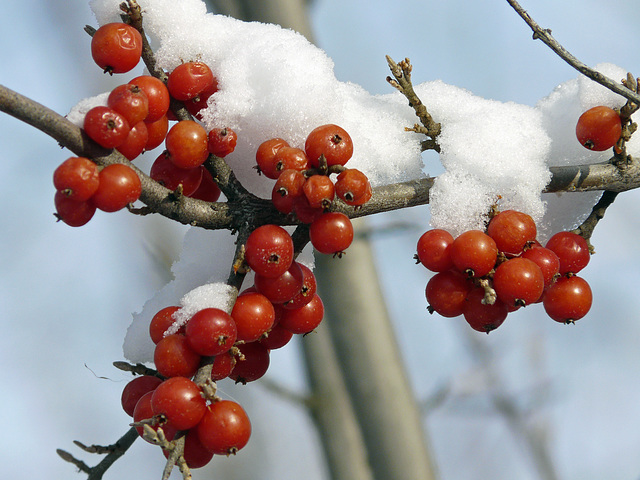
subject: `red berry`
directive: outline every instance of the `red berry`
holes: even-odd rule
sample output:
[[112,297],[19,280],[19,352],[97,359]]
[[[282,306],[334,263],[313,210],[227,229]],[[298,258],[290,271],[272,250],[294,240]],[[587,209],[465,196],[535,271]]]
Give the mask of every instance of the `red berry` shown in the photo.
[[201,356],[191,348],[184,334],[172,334],[164,337],[157,342],[154,352],[154,363],[158,372],[165,377],[179,377],[177,376],[189,377],[193,376],[196,372],[200,364]]
[[145,120],[148,115],[149,109],[149,101],[143,90],[135,84],[124,84],[116,87],[110,92],[106,105],[124,116],[130,126]]
[[235,365],[229,377],[237,383],[245,384],[256,380],[262,377],[268,369],[270,362],[269,350],[262,343],[257,342],[246,343],[238,345],[238,349],[241,355],[237,360]]
[[215,356],[212,365],[211,378],[214,382],[228,377],[231,373],[236,363],[236,359],[230,351],[229,351],[219,355]]
[[585,148],[596,151],[604,151],[614,146],[620,138],[622,131],[622,126],[619,114],[611,108],[604,106],[598,106],[590,109],[583,113],[579,118],[576,127],[576,135],[578,140]]
[[322,321],[324,314],[324,305],[319,295],[314,294],[311,300],[301,307],[292,309],[283,309],[281,317],[278,326],[286,329],[295,334],[305,334],[310,332],[316,328]]
[[127,137],[123,143],[115,148],[130,161],[133,160],[143,153],[148,142],[148,133],[147,124],[141,120],[131,128]]
[[508,260],[500,264],[496,269],[493,278],[493,285],[497,295],[500,300],[509,306],[519,306],[528,305],[537,302],[542,294],[544,287],[544,277],[540,268],[536,263],[529,259],[517,257]]
[[322,214],[311,223],[309,232],[310,240],[315,249],[324,254],[332,254],[340,256],[349,247],[353,240],[354,234],[353,226],[349,218],[345,214],[338,212],[330,212]]
[[99,184],[99,171],[97,165],[87,158],[81,157],[71,157],[66,160],[54,171],[53,178],[53,182],[56,189],[65,195],[68,199],[82,202],[87,200],[97,191]]
[[499,251],[510,257],[517,256],[522,252],[526,244],[535,241],[537,233],[537,229],[534,221],[531,216],[522,212],[511,210],[506,210],[501,212],[491,219],[488,225],[486,233],[494,240]]
[[140,179],[135,171],[129,166],[122,164],[113,164],[107,166],[100,171],[99,178],[99,186],[91,200],[98,209],[108,212],[115,212],[136,201],[140,196],[142,187]]
[[56,214],[57,218],[72,227],[78,227],[84,225],[90,221],[96,211],[96,207],[91,200],[85,201],[76,201],[67,197],[63,192],[56,191],[54,198],[54,202],[56,210]]
[[451,249],[451,257],[455,268],[462,272],[471,273],[476,277],[481,277],[489,273],[493,268],[496,262],[498,250],[495,241],[489,236],[478,230],[470,230],[459,235],[452,244]]
[[560,264],[558,256],[551,250],[538,245],[535,245],[523,252],[522,257],[531,260],[537,264],[543,273],[545,287],[550,286],[559,272]]
[[297,197],[293,203],[293,212],[300,222],[307,224],[311,224],[315,220],[320,217],[324,214],[324,208],[311,207],[305,195],[300,195],[302,196]]
[[283,171],[287,169],[292,169],[302,171],[308,168],[309,162],[304,150],[297,148],[287,146],[283,146],[278,149],[273,160],[275,163],[275,173],[277,177]]
[[[196,429],[192,428],[186,432],[183,454],[183,457],[187,465],[190,469],[201,468],[205,466],[210,462],[214,455],[214,453],[205,447],[199,440]],[[168,459],[169,451],[163,449],[163,453]]]
[[133,416],[135,407],[141,397],[147,393],[153,391],[162,381],[159,377],[145,375],[136,377],[128,383],[124,388],[121,397],[121,404],[124,410],[129,416]]
[[313,299],[317,289],[317,285],[315,277],[311,269],[304,265],[305,264],[298,263],[303,275],[302,285],[299,291],[287,302],[283,303],[283,307],[287,309],[293,309],[302,307]]
[[163,82],[157,78],[149,75],[142,75],[131,80],[129,84],[138,86],[145,94],[148,100],[148,114],[144,121],[154,123],[167,114],[170,104],[170,96],[168,90]]
[[204,398],[201,394],[201,390],[194,382],[187,378],[178,376],[167,379],[154,390],[151,399],[151,406],[155,415],[164,415],[170,425],[179,430],[186,430],[196,426],[200,421],[205,413],[207,407]]
[[104,148],[114,148],[125,142],[130,130],[130,126],[125,118],[120,114],[111,108],[104,106],[96,106],[89,110],[85,116],[83,126],[85,131],[89,137]]
[[544,295],[543,302],[544,308],[549,317],[558,322],[567,323],[571,323],[585,316],[591,308],[592,302],[592,291],[587,281],[580,277],[574,275],[572,276],[559,278],[556,282],[547,289]]
[[320,165],[320,156],[324,155],[326,162],[328,166],[337,165],[345,165],[351,157],[353,153],[353,144],[350,136],[344,129],[336,125],[328,124],[315,128],[308,136],[305,143],[305,151],[312,166],[317,167]]
[[[134,408],[133,417],[133,422],[140,422],[144,420],[152,419],[155,415],[151,406],[151,401],[154,391],[150,391],[143,395],[139,400]],[[162,423],[159,418],[157,423],[149,426],[156,431],[161,428],[166,438],[170,441],[174,438],[177,432],[176,428],[168,424],[165,419]],[[141,425],[135,427],[140,437],[144,438],[144,429]],[[144,439],[150,443],[152,443],[151,440]]]
[[196,191],[189,195],[190,197],[202,200],[208,202],[214,202],[218,200],[221,194],[221,191],[218,185],[214,180],[210,172],[206,168],[202,168],[202,178],[201,182]]
[[200,355],[207,356],[214,356],[222,354],[229,350],[235,342],[237,337],[237,329],[235,321],[229,314],[222,310],[217,308],[206,308],[195,313],[187,323],[185,327],[185,335],[187,342],[191,349]]
[[191,99],[184,101],[185,108],[195,117],[200,120],[202,120],[202,110],[208,107],[209,99],[212,95],[218,91],[218,86],[217,79],[214,78],[214,82],[213,86],[197,95],[197,96]]
[[565,231],[554,234],[547,242],[546,247],[551,250],[558,256],[560,264],[559,272],[562,276],[568,273],[577,273],[583,269],[588,263],[590,259],[590,253],[588,244],[584,238],[577,234]]
[[462,315],[466,297],[474,285],[461,273],[454,270],[448,270],[435,274],[428,282],[425,291],[425,295],[428,303],[431,309],[442,316],[447,317],[455,317]]
[[273,325],[275,321],[275,313],[274,308],[269,299],[260,293],[248,293],[238,297],[231,312],[232,317],[237,326],[237,338],[239,341],[252,342],[261,338]]
[[484,333],[488,333],[497,328],[503,323],[507,316],[509,311],[508,306],[499,299],[492,304],[484,303],[485,292],[483,288],[479,287],[474,287],[468,295],[463,308],[463,314],[466,321],[473,329]]
[[190,120],[184,120],[178,122],[169,129],[165,141],[166,146],[171,161],[178,167],[184,169],[189,169],[197,167],[203,164],[209,154],[208,149],[208,139],[206,131],[201,125],[194,121]]
[[[165,336],[165,332],[172,326],[175,321],[173,318],[174,313],[181,309],[177,306],[170,306],[162,309],[155,314],[150,322],[149,329],[151,339],[156,345]],[[183,332],[175,332],[179,334]]]
[[234,151],[237,143],[237,134],[231,128],[215,128],[208,132],[208,151],[213,154],[219,157],[225,157]]
[[204,447],[215,454],[222,455],[227,455],[234,454],[246,445],[251,435],[251,424],[248,416],[244,410],[238,403],[228,400],[221,400],[212,403],[207,408],[201,420],[196,427],[197,436]]
[[299,197],[303,195],[303,187],[306,181],[305,177],[300,171],[293,169],[286,169],[281,172],[276,181],[272,190],[272,203],[277,210],[283,213],[287,214],[292,212],[296,201]]
[[289,144],[284,140],[280,138],[274,138],[265,141],[260,144],[256,152],[256,159],[258,171],[263,174],[268,178],[273,179],[277,179],[283,169],[278,170],[277,168],[276,155],[279,150],[284,147],[289,147]]
[[293,261],[293,257],[294,251],[293,242],[288,232],[282,227],[275,225],[268,224],[256,228],[249,236],[245,245],[245,260],[249,267],[258,274],[267,277],[274,278],[278,277],[287,271]]
[[164,141],[168,132],[169,124],[168,117],[165,115],[154,121],[149,121],[145,120],[145,124],[147,128],[148,138],[144,149],[147,151],[151,150],[161,145]]
[[167,152],[163,152],[157,158],[152,165],[150,171],[150,177],[168,189],[174,191],[181,186],[183,195],[190,196],[197,190],[201,183],[203,176],[203,166],[189,169],[178,168],[171,160]]
[[442,272],[448,270],[453,267],[453,262],[451,258],[451,246],[454,240],[453,236],[445,230],[441,229],[432,229],[424,233],[419,239],[417,245],[417,259],[428,269],[434,272]]
[[186,62],[176,67],[168,76],[167,83],[167,87],[172,97],[178,100],[183,101],[195,98],[202,93],[210,89],[216,84],[216,80],[210,68],[204,62]]
[[91,41],[91,53],[96,64],[106,72],[111,73],[124,73],[133,69],[138,63],[140,59],[142,50],[142,38],[140,33],[134,28],[129,25],[122,23],[110,23],[102,26],[95,31]]
[[328,176],[322,175],[313,175],[307,179],[303,186],[303,191],[309,203],[310,207],[328,209],[331,205],[335,196],[335,187],[333,181]]
[[267,335],[259,340],[260,343],[264,345],[267,349],[271,350],[281,348],[285,346],[289,342],[293,336],[293,332],[289,330],[278,324],[276,324],[267,334]]
[[349,205],[361,205],[368,200],[367,195],[371,197],[371,186],[367,176],[359,170],[355,169],[346,169],[337,176],[335,186],[336,195]]
[[299,293],[303,285],[304,276],[299,263],[293,261],[288,270],[278,277],[268,277],[258,274],[255,275],[254,280],[256,289],[269,300],[272,304],[280,304],[291,301],[295,295]]

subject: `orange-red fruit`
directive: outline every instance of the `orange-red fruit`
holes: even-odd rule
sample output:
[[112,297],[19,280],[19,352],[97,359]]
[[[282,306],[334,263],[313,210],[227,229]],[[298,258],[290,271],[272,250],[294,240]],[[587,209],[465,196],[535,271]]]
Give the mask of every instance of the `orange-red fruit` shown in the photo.
[[508,257],[520,255],[527,243],[535,241],[537,233],[537,229],[534,221],[530,215],[514,210],[505,210],[491,219],[487,228],[487,234],[493,238],[499,251],[505,253]]
[[97,191],[99,184],[99,171],[97,165],[86,157],[70,157],[57,167],[53,175],[53,182],[55,188],[71,200],[82,202],[87,200]]
[[277,179],[283,169],[277,170],[277,163],[275,159],[277,152],[284,147],[289,147],[289,145],[284,139],[278,138],[273,138],[265,141],[260,144],[256,152],[256,161],[259,172],[263,174],[268,178],[273,179]]
[[194,121],[190,120],[183,120],[173,125],[167,134],[165,141],[166,147],[170,155],[171,162],[178,167],[184,169],[189,169],[197,167],[203,164],[209,154],[208,147],[208,136],[206,130],[201,125]]
[[245,411],[238,403],[228,400],[220,400],[209,405],[201,420],[196,427],[196,431],[199,439],[203,446],[215,454],[222,455],[234,454],[246,445],[251,435],[251,426],[249,418]]
[[324,155],[326,161],[328,166],[337,165],[345,165],[351,157],[353,153],[353,143],[351,138],[347,132],[340,126],[333,124],[327,124],[315,128],[308,136],[305,142],[305,151],[312,166],[318,167],[320,163],[320,156]]
[[107,212],[114,212],[120,210],[130,203],[137,201],[141,193],[142,188],[140,179],[135,171],[130,167],[124,164],[115,163],[107,166],[102,169],[99,174],[99,185],[91,200],[96,207],[101,210]]
[[585,148],[596,151],[603,151],[613,147],[620,138],[622,131],[622,126],[620,117],[618,113],[610,107],[602,106],[598,106],[590,109],[585,112],[580,116],[576,125],[576,136],[578,140]]
[[462,314],[466,298],[473,285],[463,274],[454,270],[448,270],[435,274],[428,282],[425,291],[425,295],[430,307],[437,313],[445,317],[456,317]]
[[462,272],[472,271],[475,277],[481,277],[489,273],[493,268],[496,262],[498,250],[495,241],[489,236],[483,232],[478,230],[469,230],[459,235],[452,244],[451,249],[451,257],[455,268]]
[[216,82],[215,78],[211,70],[205,63],[199,62],[186,62],[176,67],[168,76],[167,87],[172,97],[178,100],[183,101],[189,100],[195,98],[200,94],[210,89]]
[[590,309],[592,304],[592,292],[588,282],[579,276],[574,275],[569,277],[562,277],[547,289],[544,295],[543,302],[544,308],[549,317],[558,322],[565,323],[571,323],[584,317]]
[[524,258],[516,257],[508,260],[500,264],[496,269],[493,278],[493,285],[499,299],[510,307],[528,305],[537,302],[542,294],[544,287],[544,276],[539,266],[531,260]]
[[95,63],[106,72],[113,73],[124,73],[133,69],[138,63],[140,59],[142,50],[142,38],[140,34],[136,29],[125,23],[110,23],[104,25],[97,29],[92,37],[91,44],[91,53]]

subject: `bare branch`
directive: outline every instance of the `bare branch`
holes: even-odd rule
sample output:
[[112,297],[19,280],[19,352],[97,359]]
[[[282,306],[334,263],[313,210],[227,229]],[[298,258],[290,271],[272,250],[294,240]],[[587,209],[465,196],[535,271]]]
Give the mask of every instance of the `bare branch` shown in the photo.
[[416,124],[412,127],[406,127],[405,130],[423,134],[431,138],[422,143],[423,150],[432,149],[439,152],[440,148],[437,142],[437,137],[440,133],[441,129],[440,123],[435,122],[425,106],[415,92],[411,80],[412,66],[408,57],[397,63],[387,54],[386,58],[392,74],[395,78],[387,77],[387,81],[404,95],[420,120],[422,125]]
[[574,56],[559,43],[553,37],[550,29],[544,29],[538,25],[516,0],[506,0],[533,31],[533,40],[539,39],[544,43],[569,65],[587,77],[604,86],[614,92],[635,103],[640,105],[640,95],[619,82],[617,82],[595,70],[589,67]]
[[101,480],[104,474],[112,464],[122,456],[139,436],[136,429],[132,427],[115,443],[109,446],[96,446],[86,447],[81,442],[73,442],[82,449],[89,452],[102,454],[109,453],[98,464],[93,467],[89,467],[85,462],[77,459],[69,453],[60,449],[56,450],[59,456],[66,461],[72,463],[83,472],[88,474],[87,480]]

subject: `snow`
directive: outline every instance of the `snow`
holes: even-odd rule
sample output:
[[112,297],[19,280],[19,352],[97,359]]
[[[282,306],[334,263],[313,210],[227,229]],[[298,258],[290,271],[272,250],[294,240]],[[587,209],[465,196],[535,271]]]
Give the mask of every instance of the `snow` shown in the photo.
[[[225,16],[208,14],[201,0],[140,0],[146,33],[150,38],[160,67],[169,72],[183,61],[200,60],[211,66],[218,80],[219,91],[212,96],[202,118],[206,128],[228,126],[238,133],[238,147],[226,158],[240,181],[253,193],[268,198],[273,183],[256,174],[254,156],[259,144],[269,138],[280,137],[301,148],[308,133],[319,124],[335,123],[347,129],[354,141],[354,155],[348,165],[366,173],[374,187],[424,177],[431,167],[423,164],[420,148],[421,136],[403,129],[418,120],[400,92],[374,96],[356,84],[336,80],[331,58],[296,32],[273,25],[239,21]],[[534,107],[480,98],[470,92],[437,80],[415,85],[415,90],[436,121],[442,124],[440,159],[445,172],[437,177],[430,195],[431,225],[458,234],[471,228],[482,228],[492,204],[529,213],[538,223],[542,239],[555,231],[575,227],[588,213],[600,194],[540,195],[550,178],[548,166],[599,162],[608,159],[609,153],[590,152],[577,143],[574,133],[575,123],[581,111],[598,104],[621,106],[624,100],[582,76],[561,85]],[[186,322],[188,315],[205,306],[227,306],[234,293],[221,286],[227,277],[234,249],[233,238],[226,232],[206,232],[194,228],[186,235],[182,258],[172,267],[175,279],[150,300],[135,317],[125,339],[125,357],[134,362],[151,361],[154,347],[147,334],[148,323],[155,312],[173,303],[184,306],[178,322]],[[119,0],[92,0],[90,4],[100,24],[119,21]],[[597,66],[602,72],[617,79],[627,76],[620,68],[609,64]],[[640,148],[631,142],[630,151]]]

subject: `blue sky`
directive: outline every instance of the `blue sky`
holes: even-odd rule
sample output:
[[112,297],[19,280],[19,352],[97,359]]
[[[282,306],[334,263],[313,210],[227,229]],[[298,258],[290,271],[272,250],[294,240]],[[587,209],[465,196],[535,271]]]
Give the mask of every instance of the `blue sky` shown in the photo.
[[[86,226],[76,230],[54,222],[51,172],[66,156],[50,138],[4,115],[0,115],[0,170],[3,174],[1,259],[0,302],[5,327],[0,342],[3,390],[0,400],[6,431],[0,446],[14,461],[2,463],[5,477],[72,478],[75,469],[57,458],[55,448],[73,449],[71,440],[108,444],[125,432],[128,420],[119,407],[119,394],[128,377],[112,369],[111,362],[122,358],[121,343],[132,314],[166,281],[156,260],[160,244],[173,256],[182,230],[161,219],[133,217],[125,212],[98,215]],[[636,479],[640,474],[640,410],[636,407],[640,393],[640,333],[638,287],[638,193],[621,194],[592,238],[597,252],[584,274],[595,292],[593,312],[573,328],[554,324],[540,310],[518,313],[491,336],[472,337],[490,348],[493,370],[499,373],[505,391],[524,403],[530,390],[540,384],[550,386],[550,399],[530,419],[548,430],[552,455],[562,479]],[[450,2],[408,0],[398,9],[392,2],[355,0],[316,0],[311,11],[318,44],[335,60],[337,78],[360,84],[373,93],[389,93],[385,55],[413,60],[415,81],[441,79],[489,98],[532,105],[559,84],[577,75],[539,42],[532,42],[530,31],[504,1]],[[397,215],[381,215],[371,223],[382,227],[401,218],[416,228],[374,235],[378,264],[415,390],[422,399],[444,384],[458,392],[425,420],[444,479],[536,478],[526,450],[487,403],[484,376],[465,325],[426,314],[424,292],[427,276],[411,259],[418,236],[428,225],[428,208],[422,207]],[[84,24],[96,24],[86,3],[27,0],[5,4],[0,26],[0,82],[63,114],[80,99],[117,86],[119,80],[101,76],[90,58]],[[540,24],[553,30],[555,37],[588,65],[608,61],[632,70],[640,64],[636,45],[639,13],[622,0],[572,2],[541,0],[523,3]],[[256,435],[246,455],[263,462],[262,479],[325,478],[317,454],[317,443],[304,413],[259,388],[241,391],[228,386],[228,393],[264,413],[256,416]],[[109,472],[113,479],[134,468],[138,478],[159,479],[162,461],[160,453],[138,441],[131,452]],[[272,377],[294,388],[304,388],[294,347],[273,356]],[[228,478],[233,468],[254,479],[255,467],[239,459],[217,461],[216,478]],[[278,426],[284,417],[296,427],[284,431]],[[281,453],[296,444],[290,458]]]

